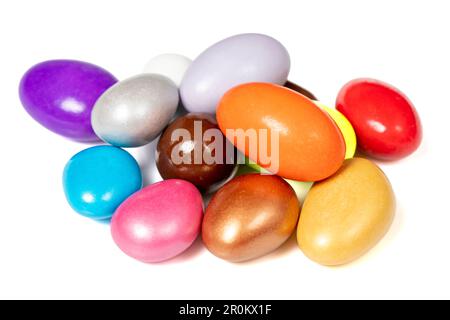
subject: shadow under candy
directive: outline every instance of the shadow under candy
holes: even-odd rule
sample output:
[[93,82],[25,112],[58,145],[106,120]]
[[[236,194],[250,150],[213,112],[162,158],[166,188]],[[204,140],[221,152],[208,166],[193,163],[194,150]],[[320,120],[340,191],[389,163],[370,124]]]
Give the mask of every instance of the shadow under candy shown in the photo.
[[111,219],[113,218],[106,218],[108,219],[93,220],[100,224],[105,225],[109,225],[111,223]]

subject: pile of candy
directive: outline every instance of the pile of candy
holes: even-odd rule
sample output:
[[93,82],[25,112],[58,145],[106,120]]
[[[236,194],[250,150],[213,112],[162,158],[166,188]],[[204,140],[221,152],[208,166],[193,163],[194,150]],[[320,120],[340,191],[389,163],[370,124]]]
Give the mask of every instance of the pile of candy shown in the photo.
[[[116,244],[128,255],[144,262],[160,262],[174,257],[188,249],[201,232],[204,244],[214,255],[232,262],[245,261],[266,255],[282,245],[296,230],[299,247],[309,258],[323,265],[340,265],[353,261],[371,249],[388,231],[395,215],[395,197],[389,181],[382,171],[370,160],[354,156],[357,145],[362,155],[383,160],[395,160],[408,156],[419,147],[422,135],[420,120],[412,104],[404,94],[388,84],[372,79],[357,79],[346,84],[338,94],[335,109],[324,106],[309,92],[288,80],[290,57],[284,45],[269,36],[258,34],[241,34],[223,40],[206,49],[194,62],[180,55],[164,54],[151,60],[141,75],[120,81],[100,67],[80,61],[58,60],[43,62],[33,67],[24,75],[20,85],[20,98],[29,115],[50,130],[72,140],[91,143],[102,140],[108,144],[88,148],[73,156],[66,165],[63,176],[64,191],[70,205],[77,212],[94,220],[111,219],[111,233]],[[142,188],[142,174],[138,162],[124,149],[146,145],[159,137],[155,163],[164,180]],[[239,165],[237,152],[253,160]],[[212,197],[204,210],[204,195]]]

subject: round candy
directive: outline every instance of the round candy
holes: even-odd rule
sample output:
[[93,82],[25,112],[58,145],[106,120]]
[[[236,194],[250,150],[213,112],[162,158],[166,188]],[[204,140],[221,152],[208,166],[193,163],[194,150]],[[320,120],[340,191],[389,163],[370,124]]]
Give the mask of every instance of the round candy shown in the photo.
[[[207,190],[211,186],[229,177],[234,168],[233,153],[227,156],[227,141],[218,127],[217,123],[213,115],[205,114],[198,114],[192,113],[177,119],[169,125],[162,135],[157,145],[156,158],[157,167],[161,175],[165,179],[179,178],[191,182],[203,191]],[[234,151],[234,147],[228,150]]]
[[345,152],[345,143],[339,129],[332,119],[312,101],[304,96],[281,86],[265,83],[250,83],[235,87],[226,93],[220,102],[217,112],[218,123],[221,129],[239,150],[262,167],[285,178],[300,181],[317,181],[325,178],[335,173],[343,163]]
[[215,194],[207,207],[203,223],[202,232],[203,241],[208,249],[215,255],[223,259],[234,262],[240,262],[256,258],[272,252],[287,240],[295,229],[298,220],[300,205],[293,189],[282,179],[276,176],[253,174],[248,174],[236,178],[230,181]]
[[176,54],[161,54],[151,59],[147,64],[144,69],[144,73],[150,73],[164,75],[175,83],[178,88],[181,83],[183,77],[186,71],[192,63],[192,60],[182,55]]
[[111,221],[111,231],[113,239],[122,251],[128,255],[145,263],[158,262],[172,258],[189,248],[199,234],[203,215],[203,206],[201,194],[193,184],[182,180],[173,179],[160,182],[146,187],[129,198],[118,208]]
[[282,85],[286,82],[290,67],[290,60],[288,52],[280,42],[268,36],[260,34],[240,34],[221,41],[215,44],[202,53],[192,64],[186,73],[181,84],[180,91],[182,102],[186,109],[191,112],[198,112],[215,113],[218,102],[225,92],[237,85],[249,82],[268,82]]
[[143,74],[117,83],[105,92],[96,103],[92,112],[92,125],[94,130],[99,137],[106,142],[119,147],[136,147],[144,145],[155,139],[169,122],[177,110],[179,99],[177,88],[173,82],[164,76],[153,74]]
[[142,178],[140,169],[135,159],[127,152],[119,148],[111,146],[97,146],[83,150],[71,158],[65,167],[63,177],[63,184],[65,193],[67,200],[73,209],[82,215],[90,218],[100,220],[110,218],[118,206],[127,198],[132,194],[140,189],[142,185]]
[[19,90],[21,102],[26,110],[35,120],[48,129],[62,136],[81,142],[91,142],[99,140],[91,127],[91,111],[96,101],[104,91],[117,82],[116,78],[107,71],[99,67],[85,62],[68,60],[53,60],[38,64],[27,71],[21,80]]
[[387,84],[377,80],[369,79],[358,79],[350,82],[343,87],[339,93],[336,104],[337,109],[344,114],[354,127],[358,140],[358,146],[362,152],[377,159],[386,160],[396,160],[407,156],[414,152],[420,145],[422,137],[422,130],[419,117],[413,105],[405,95],[397,89]]
[[299,220],[297,237],[300,248],[312,260],[321,264],[330,266],[346,264],[362,256],[379,242],[389,229],[394,217],[395,209],[395,197],[391,186],[386,176],[373,162],[360,158],[354,158],[345,161],[344,165],[335,175],[323,181],[314,184],[307,196]]
[[311,93],[311,92],[304,88],[290,81],[287,81],[284,86],[299,93],[312,100],[317,101],[317,99],[314,94]]
[[355,132],[351,124],[345,116],[337,110],[333,108],[328,107],[319,102],[315,102],[318,106],[328,113],[338,126],[342,134],[345,141],[346,147],[345,159],[351,159],[355,154],[357,145],[357,141]]

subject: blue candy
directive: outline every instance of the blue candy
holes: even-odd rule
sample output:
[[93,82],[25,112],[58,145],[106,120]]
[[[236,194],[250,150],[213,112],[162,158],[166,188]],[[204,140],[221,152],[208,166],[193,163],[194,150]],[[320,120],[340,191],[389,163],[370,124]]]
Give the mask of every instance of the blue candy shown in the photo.
[[75,211],[84,216],[97,220],[102,220],[111,218],[118,206],[132,194],[141,189],[142,185],[142,177],[140,169],[135,159],[126,151],[116,147],[110,146],[96,146],[84,150],[73,156],[65,166],[63,177],[63,184],[66,197],[68,202]]

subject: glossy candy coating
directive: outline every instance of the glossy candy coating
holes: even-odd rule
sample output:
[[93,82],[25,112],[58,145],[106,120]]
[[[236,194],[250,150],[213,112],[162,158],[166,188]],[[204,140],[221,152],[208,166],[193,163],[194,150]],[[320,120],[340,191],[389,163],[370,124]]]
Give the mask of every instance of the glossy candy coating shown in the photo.
[[191,64],[192,60],[182,55],[176,54],[162,54],[152,58],[147,64],[144,69],[143,73],[150,73],[164,75],[175,83],[177,87],[179,87],[183,78],[185,73]]
[[[312,101],[304,96],[281,86],[265,83],[251,83],[238,86],[227,92],[219,103],[217,114],[218,125],[224,133],[228,129],[257,130],[258,142],[261,129],[279,133],[279,169],[277,174],[285,178],[300,181],[315,181],[323,179],[331,175],[337,171],[343,162],[345,153],[345,143],[339,129],[332,119]],[[267,146],[258,144],[258,148],[262,148],[262,154],[273,154],[270,137]],[[254,161],[264,168],[270,167],[259,158]],[[244,150],[240,150],[247,156],[251,153],[247,142]],[[236,145],[239,140],[239,132],[232,143]],[[243,149],[239,144],[238,148]]]
[[144,145],[155,139],[161,132],[169,122],[177,110],[179,99],[177,88],[173,82],[165,76],[153,74],[143,74],[119,82],[106,91],[99,99],[95,105],[92,114],[92,125],[94,130],[99,137],[106,142],[119,147],[136,147]]
[[202,231],[203,240],[207,248],[215,255],[223,259],[233,262],[240,262],[256,258],[269,253],[277,248],[289,238],[295,229],[298,219],[300,206],[294,191],[284,180],[276,176],[253,174],[249,174],[235,178],[229,182],[214,195],[206,210]]
[[402,92],[390,85],[377,80],[369,79],[356,79],[345,85],[338,94],[336,105],[337,110],[344,114],[354,127],[358,140],[358,146],[361,151],[372,157],[383,160],[395,160],[403,158],[411,154],[419,147],[422,137],[422,131],[420,119],[412,103]]
[[239,34],[216,43],[195,59],[183,78],[180,89],[180,93],[183,104],[188,111],[195,112],[215,113],[218,102],[225,92],[237,85],[250,82],[268,82],[282,85],[286,82],[290,67],[290,60],[288,52],[280,42],[268,36],[260,34]]
[[172,258],[189,248],[199,234],[203,215],[203,206],[201,194],[192,183],[181,180],[173,179],[156,183],[145,188],[135,194],[128,199],[118,208],[111,221],[111,231],[113,239],[122,251],[134,258],[146,263],[159,262]]
[[[207,190],[210,186],[223,180],[229,177],[234,167],[233,160],[227,161],[226,147],[228,142],[219,129],[214,116],[209,114],[198,114],[192,113],[181,117],[172,122],[163,133],[158,143],[156,153],[156,164],[161,176],[165,179],[179,178],[191,182],[203,191]],[[174,152],[188,163],[176,164],[171,157]],[[189,134],[190,139],[181,139],[177,134],[180,130],[186,130]],[[207,137],[203,135],[209,132],[216,132],[221,142],[215,140],[213,136]],[[217,155],[218,162],[208,163],[209,160],[215,160]]]
[[94,219],[102,220],[110,218],[118,206],[128,197],[142,187],[142,178],[140,169],[136,161],[127,151],[111,146],[96,146],[84,150],[73,156],[65,166],[63,177],[63,184],[65,193],[67,200],[73,209],[82,215]]
[[395,212],[395,197],[389,181],[382,171],[371,161],[360,158],[354,158],[345,161],[343,166],[334,176],[314,184],[307,196],[299,220],[297,236],[299,246],[308,257],[318,263],[331,266],[346,264],[360,257],[377,244],[390,228]]
[[345,159],[350,159],[355,155],[357,144],[357,140],[355,132],[351,124],[345,116],[337,110],[333,108],[328,107],[323,104],[319,102],[315,102],[322,110],[326,111],[335,122],[339,128],[343,137],[345,141],[346,147]]
[[107,71],[97,66],[85,62],[69,60],[51,60],[35,65],[25,73],[20,83],[19,92],[21,101],[25,109],[35,120],[48,129],[67,138],[82,142],[91,142],[99,140],[91,127],[91,111],[98,98],[110,87],[117,82],[116,78]]

